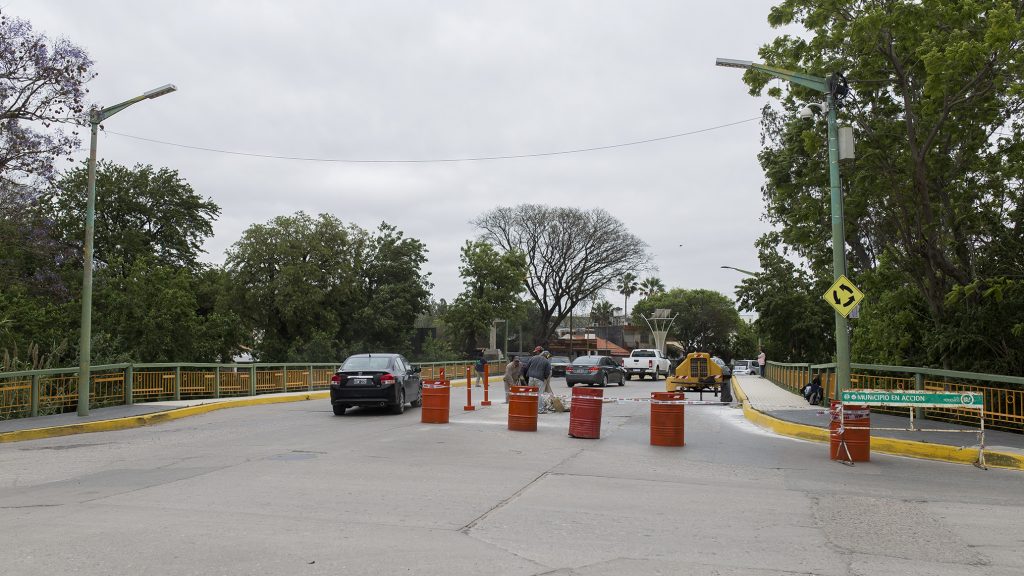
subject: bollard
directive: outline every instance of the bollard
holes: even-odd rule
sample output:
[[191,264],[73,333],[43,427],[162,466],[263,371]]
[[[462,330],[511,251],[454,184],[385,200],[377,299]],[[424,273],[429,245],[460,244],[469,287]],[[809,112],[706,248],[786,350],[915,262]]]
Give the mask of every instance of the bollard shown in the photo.
[[539,388],[534,386],[512,386],[509,400],[508,429],[515,431],[537,431],[537,405]]
[[467,402],[463,409],[466,411],[470,411],[475,410],[475,406],[473,406],[472,401],[472,385],[471,374],[472,370],[469,366],[466,369],[466,390]]
[[602,408],[603,389],[597,388],[573,388],[570,410],[569,436],[575,438],[598,439],[600,435]]
[[481,406],[489,406],[492,404],[489,398],[489,363],[485,363],[484,367],[483,378],[483,401],[481,402]]
[[445,424],[449,423],[450,407],[450,381],[429,379],[423,382],[422,397],[423,402],[421,412],[421,423],[436,423]]
[[651,392],[651,401],[650,444],[658,446],[684,446],[684,405],[672,402],[684,400],[686,396],[681,392]]

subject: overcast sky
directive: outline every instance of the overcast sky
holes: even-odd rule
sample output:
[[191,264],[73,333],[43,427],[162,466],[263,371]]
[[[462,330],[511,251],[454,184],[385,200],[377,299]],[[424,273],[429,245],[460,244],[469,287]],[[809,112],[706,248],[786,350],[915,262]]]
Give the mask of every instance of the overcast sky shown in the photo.
[[[700,130],[758,117],[764,100],[748,96],[740,70],[714,67],[715,57],[757,60],[757,48],[779,34],[765,21],[772,1],[504,1],[213,1],[137,2],[102,0],[11,0],[3,3],[4,13],[26,19],[51,37],[64,36],[88,51],[99,74],[90,84],[90,100],[108,106],[169,82],[179,87],[176,93],[139,104],[105,122],[108,131],[191,146],[276,156],[368,160],[452,158],[538,153],[602,146]],[[384,220],[426,243],[435,298],[451,299],[462,289],[457,269],[460,245],[478,233],[468,221],[494,206],[526,203],[605,208],[648,243],[665,286],[714,289],[731,297],[741,275],[720,265],[757,270],[754,242],[763,231],[758,121],[653,143],[586,153],[508,160],[412,164],[317,162],[236,156],[151,143],[109,133],[100,135],[99,157],[130,166],[139,163],[175,168],[199,193],[214,200],[223,211],[206,246],[208,261],[223,262],[224,253],[248,225],[295,212],[328,213],[371,230]]]

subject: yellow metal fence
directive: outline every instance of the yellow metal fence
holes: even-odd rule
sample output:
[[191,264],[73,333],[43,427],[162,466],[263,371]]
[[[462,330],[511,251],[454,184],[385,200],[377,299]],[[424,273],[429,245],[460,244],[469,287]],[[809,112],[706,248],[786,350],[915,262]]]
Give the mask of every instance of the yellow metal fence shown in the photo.
[[[911,367],[894,367],[863,365],[854,365],[849,386],[853,389],[903,390],[921,390],[933,392],[976,392],[984,395],[985,427],[1024,433],[1024,378],[1019,378],[928,369],[915,369]],[[826,402],[836,398],[834,365],[781,364],[769,362],[766,368],[766,377],[776,384],[797,393],[815,376],[820,376]],[[925,408],[922,413],[926,418],[972,426],[980,425],[978,411],[952,408]],[[907,414],[907,408],[872,408],[876,411],[902,415]],[[996,378],[1003,381],[994,382],[986,378]]]
[[[91,373],[90,408],[158,401],[227,397],[269,393],[327,389],[338,365],[332,364],[308,365],[117,365],[113,367],[98,367]],[[0,372],[0,420],[75,411],[78,403],[78,373],[76,369],[61,369],[8,373]]]
[[[91,373],[90,408],[148,402],[244,396],[273,393],[328,389],[338,364],[217,365],[213,364],[125,364],[95,367]],[[73,368],[63,369],[0,373],[0,420],[75,411],[78,403],[78,370]],[[473,363],[464,361],[419,363],[423,379],[439,379],[442,367],[448,380],[464,384],[467,368],[472,372]],[[489,372],[491,376],[503,374],[504,362],[489,362]]]

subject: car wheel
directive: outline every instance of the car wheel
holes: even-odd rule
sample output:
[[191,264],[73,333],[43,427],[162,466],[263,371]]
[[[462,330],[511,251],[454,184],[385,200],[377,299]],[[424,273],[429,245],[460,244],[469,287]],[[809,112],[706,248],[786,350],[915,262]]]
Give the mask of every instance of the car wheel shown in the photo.
[[601,388],[602,387],[606,387],[608,383],[608,379],[607,374],[606,374],[602,376]]
[[391,413],[394,414],[399,415],[404,413],[406,401],[404,387],[399,390],[399,400],[397,404],[391,406]]
[[346,410],[347,406],[343,404],[332,404],[333,413],[337,416],[341,416],[345,415]]
[[419,388],[419,396],[409,404],[413,407],[416,408],[421,407],[423,403],[422,388],[422,383]]
[[619,386],[624,386],[625,384],[626,377],[622,375],[620,375],[619,382]]

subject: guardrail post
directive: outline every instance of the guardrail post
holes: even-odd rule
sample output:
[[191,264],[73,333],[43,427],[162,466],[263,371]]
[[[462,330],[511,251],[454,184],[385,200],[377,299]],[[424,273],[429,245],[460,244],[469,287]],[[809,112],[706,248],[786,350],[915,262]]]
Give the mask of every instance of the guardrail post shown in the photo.
[[313,366],[309,364],[307,375],[307,385],[308,391],[313,391]]
[[129,364],[125,370],[125,392],[124,396],[126,405],[131,405],[134,403],[133,390],[133,380],[134,372],[133,365]]
[[282,376],[282,392],[288,392],[288,371],[287,366],[284,366]]
[[180,365],[175,367],[174,390],[174,400],[180,400],[181,394],[181,369]]
[[220,398],[221,372],[221,368],[218,364],[215,370],[214,397],[215,398]]
[[38,374],[32,374],[31,389],[30,393],[31,397],[30,402],[30,416],[34,417],[38,416],[39,406],[39,378]]
[[[922,391],[924,390],[924,375],[920,373],[914,373],[915,383],[915,390]],[[915,412],[915,419],[922,419],[924,416],[924,409],[919,407],[918,408],[914,408]]]
[[255,361],[250,367],[250,380],[249,384],[250,392],[250,396],[256,396],[256,366]]

